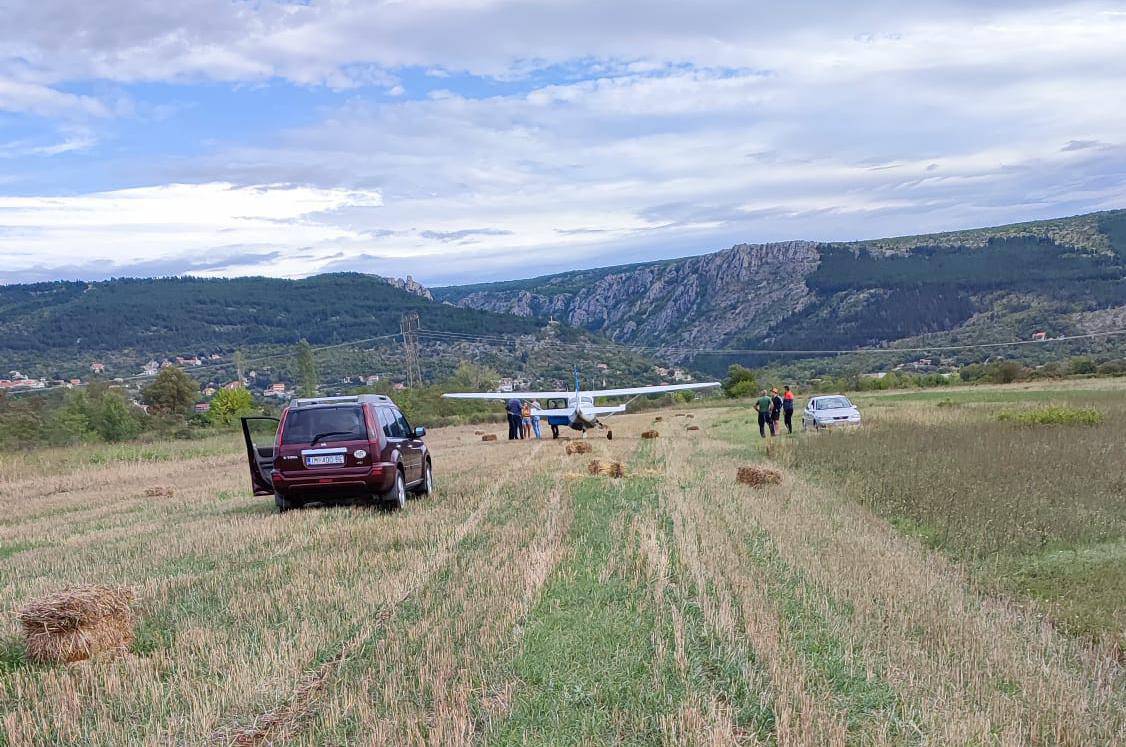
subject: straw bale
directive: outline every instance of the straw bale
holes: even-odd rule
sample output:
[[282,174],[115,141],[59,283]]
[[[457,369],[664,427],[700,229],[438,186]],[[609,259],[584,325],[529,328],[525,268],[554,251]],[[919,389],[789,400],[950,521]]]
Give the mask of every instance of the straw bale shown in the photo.
[[482,442],[493,442],[497,441],[497,436],[494,434],[486,434],[481,437]]
[[592,451],[592,447],[589,443],[582,441],[569,441],[565,447],[566,455],[589,453]]
[[663,417],[661,416],[655,416],[653,422],[661,422],[663,421]]
[[649,430],[641,433],[641,439],[653,439],[659,437],[659,432],[655,430]]
[[699,431],[700,427],[696,425],[690,425],[685,429],[688,431]]
[[608,462],[603,462],[599,460],[592,460],[588,465],[588,474],[606,476],[613,478],[619,478],[624,476],[624,466],[619,462],[612,461]]
[[764,485],[773,485],[780,484],[782,480],[782,476],[780,472],[772,469],[750,466],[743,466],[738,468],[737,473],[737,482],[755,487],[760,487]]
[[16,612],[23,629],[30,658],[40,662],[75,662],[100,653],[124,651],[133,642],[135,620],[131,606],[134,598],[133,592],[125,588],[90,585],[70,588],[28,603]]

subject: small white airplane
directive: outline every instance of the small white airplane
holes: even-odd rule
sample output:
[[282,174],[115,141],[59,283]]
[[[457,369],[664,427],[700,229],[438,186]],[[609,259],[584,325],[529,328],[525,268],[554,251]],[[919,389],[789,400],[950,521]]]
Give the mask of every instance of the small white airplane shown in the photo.
[[575,389],[571,391],[502,392],[447,393],[442,397],[454,399],[468,399],[556,401],[566,406],[532,409],[533,414],[547,419],[548,424],[554,426],[566,426],[581,432],[585,439],[587,430],[604,427],[599,418],[626,412],[628,404],[598,406],[594,403],[596,398],[629,396],[634,397],[644,395],[676,391],[705,389],[721,386],[718,382],[647,386],[598,390],[582,390],[577,372],[575,376]]

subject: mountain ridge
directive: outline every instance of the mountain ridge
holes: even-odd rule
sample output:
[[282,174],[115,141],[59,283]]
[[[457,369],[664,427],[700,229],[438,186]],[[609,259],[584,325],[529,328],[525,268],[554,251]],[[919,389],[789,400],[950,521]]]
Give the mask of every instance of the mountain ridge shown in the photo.
[[[677,259],[567,272],[514,281],[433,288],[434,299],[466,307],[536,318],[548,316],[605,335],[621,343],[663,346],[672,360],[700,364],[689,349],[799,347],[844,349],[889,345],[901,340],[965,333],[983,340],[1020,339],[1040,330],[1059,334],[1083,331],[1093,318],[1120,318],[1126,310],[1126,209],[1056,219],[940,233],[845,242],[796,241],[737,245],[721,251]],[[729,360],[714,358],[700,365],[716,373]]]

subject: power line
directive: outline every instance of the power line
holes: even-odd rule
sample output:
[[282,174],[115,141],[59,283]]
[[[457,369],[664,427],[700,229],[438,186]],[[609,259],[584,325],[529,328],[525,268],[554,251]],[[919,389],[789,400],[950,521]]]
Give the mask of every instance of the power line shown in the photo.
[[[351,347],[375,341],[400,337],[401,332],[382,335],[326,345],[312,347],[312,353],[344,347]],[[234,366],[234,362],[218,362],[183,368],[187,373],[192,374],[199,371],[227,368]],[[281,352],[247,358],[243,360],[244,365],[249,363],[266,361],[284,357],[292,357],[292,352]],[[28,389],[12,391],[8,390],[8,395],[15,395],[49,391],[74,385],[61,384],[37,389]],[[153,378],[153,374],[144,373],[120,377],[116,377],[112,380],[132,381]]]
[[[1032,345],[1044,345],[1086,339],[1102,338],[1126,334],[1126,328],[1108,331],[1071,335],[1052,338],[1008,341],[1001,342],[899,347],[831,349],[693,348],[689,347],[632,345],[628,343],[605,344],[571,343],[558,341],[550,343],[559,347],[614,349],[621,348],[638,351],[648,351],[670,353],[759,355],[835,355],[865,353],[895,353],[967,350]],[[468,341],[519,343],[519,338],[421,330],[419,335]]]
[[[610,351],[625,349],[636,352],[671,353],[701,355],[833,355],[889,353],[893,354],[944,351],[954,351],[1054,344],[1079,340],[1105,338],[1126,335],[1126,328],[1106,331],[1071,335],[1051,338],[982,343],[901,347],[835,349],[779,349],[699,348],[668,346],[649,346],[610,342],[599,344],[545,340],[533,337],[537,343],[549,344],[555,347],[580,351],[593,349]],[[432,338],[438,341],[482,342],[488,344],[516,344],[522,342],[518,337],[441,331],[416,327],[411,330],[415,352],[415,374],[421,384],[421,372],[418,365],[418,337]],[[400,332],[312,347],[314,353],[405,336],[402,329]],[[244,363],[258,362],[292,356],[290,351],[245,358]],[[185,369],[190,373],[220,368],[229,368],[233,363],[209,363]],[[64,384],[36,389],[8,391],[9,396],[54,390],[68,386]],[[152,374],[139,374],[115,378],[128,381],[151,378]],[[409,367],[407,373],[410,380],[411,374]]]

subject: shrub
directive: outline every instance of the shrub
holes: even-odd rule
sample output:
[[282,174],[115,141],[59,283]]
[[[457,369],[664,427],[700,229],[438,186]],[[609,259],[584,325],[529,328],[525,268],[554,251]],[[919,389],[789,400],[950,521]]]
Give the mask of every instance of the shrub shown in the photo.
[[1097,425],[1101,423],[1103,418],[1100,412],[1091,408],[1078,408],[1058,406],[1052,406],[1029,410],[1008,410],[1000,412],[997,419],[1003,422],[1011,422],[1023,425]]

